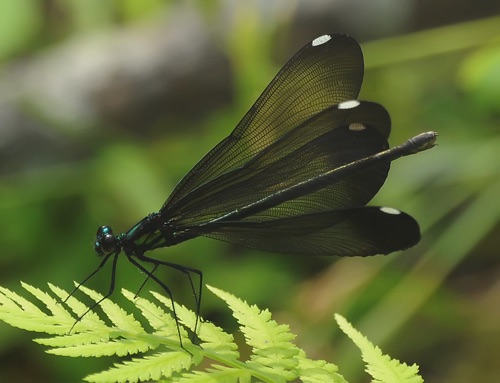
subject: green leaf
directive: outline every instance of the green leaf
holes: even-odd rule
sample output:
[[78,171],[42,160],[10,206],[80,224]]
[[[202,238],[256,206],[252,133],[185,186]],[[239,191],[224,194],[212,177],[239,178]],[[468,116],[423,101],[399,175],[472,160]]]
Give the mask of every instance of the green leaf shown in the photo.
[[305,353],[301,350],[299,362],[300,378],[302,382],[307,383],[324,383],[328,382],[341,383],[347,383],[345,379],[341,375],[337,373],[338,369],[336,365],[328,363],[322,360],[313,360],[307,359]]
[[[238,323],[251,352],[247,360],[242,360],[233,336],[211,323],[204,321],[185,307],[172,302],[170,298],[151,292],[156,302],[137,296],[126,290],[121,292],[136,308],[135,316],[94,291],[80,285],[79,290],[99,304],[99,314],[62,289],[49,284],[50,292],[44,292],[37,288],[23,283],[22,287],[32,295],[31,301],[7,289],[0,287],[0,320],[26,330],[47,333],[50,337],[34,339],[39,343],[49,347],[48,352],[55,355],[75,357],[128,357],[107,370],[88,375],[84,380],[97,383],[155,381],[185,383],[220,382],[231,383],[248,383],[252,381],[275,383],[299,380],[306,383],[346,383],[335,365],[322,360],[308,360],[305,352],[292,343],[295,336],[291,333],[288,326],[276,323],[268,310],[262,310],[228,293],[213,287],[207,287],[227,303]],[[367,371],[375,378],[374,382],[402,382],[421,383],[417,366],[407,366],[384,355],[346,322],[342,317],[336,316],[341,327],[362,350],[363,358],[367,363]],[[198,344],[193,344],[187,334],[196,328]],[[172,315],[175,311],[177,320]]]
[[366,371],[375,379],[371,382],[378,383],[420,383],[424,381],[418,374],[418,365],[409,366],[395,359],[390,358],[388,355],[384,355],[380,349],[372,344],[369,340],[351,326],[352,325],[344,318],[336,313],[335,318],[339,326],[342,330],[356,345],[362,351],[362,357],[366,364]]
[[205,372],[196,371],[190,374],[186,374],[180,378],[175,380],[176,383],[230,383],[235,382],[246,383],[250,383],[251,379],[251,375],[248,371],[219,365],[213,365],[212,368],[208,368]]
[[[195,313],[189,310],[184,305],[176,305],[176,310],[180,323],[189,328],[194,330],[196,323],[197,331],[197,336],[203,343],[203,350],[207,352],[213,352],[216,360],[215,355],[222,356],[225,358],[235,360],[239,358],[239,353],[237,350],[237,346],[234,342],[233,336],[224,332],[222,329],[209,322],[196,321],[196,317]],[[152,295],[166,306],[171,309],[171,300],[155,292],[152,292]]]
[[170,377],[175,372],[179,372],[187,368],[191,365],[191,357],[187,352],[180,351],[178,352],[159,353],[152,356],[145,356],[141,358],[135,358],[131,361],[127,361],[121,364],[115,364],[115,367],[103,372],[87,376],[85,380],[96,383],[119,382],[135,382],[153,380],[157,380],[163,377]]

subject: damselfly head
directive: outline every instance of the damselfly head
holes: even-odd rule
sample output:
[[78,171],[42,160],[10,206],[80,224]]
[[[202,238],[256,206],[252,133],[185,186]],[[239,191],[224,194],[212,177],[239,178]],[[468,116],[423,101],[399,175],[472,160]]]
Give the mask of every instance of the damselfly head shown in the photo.
[[118,239],[113,233],[112,229],[108,226],[102,226],[98,228],[96,236],[96,241],[94,245],[96,252],[98,256],[103,256],[115,252],[117,249],[118,243]]

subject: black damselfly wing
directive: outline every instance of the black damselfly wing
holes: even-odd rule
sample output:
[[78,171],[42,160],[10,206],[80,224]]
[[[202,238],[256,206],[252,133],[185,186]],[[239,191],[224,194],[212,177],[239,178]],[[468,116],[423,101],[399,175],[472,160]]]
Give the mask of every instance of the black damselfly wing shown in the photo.
[[[189,192],[223,175],[227,177],[230,172],[245,165],[256,155],[284,137],[310,118],[331,106],[347,100],[357,99],[362,84],[364,69],[363,55],[359,45],[353,38],[340,34],[319,37],[305,46],[294,55],[276,75],[231,134],[210,151],[180,182],[162,207],[161,211],[167,212],[170,207],[177,206],[190,199]],[[303,142],[315,136],[305,130],[303,137],[298,139]]]
[[[363,56],[358,43],[350,37],[338,34],[319,38],[305,46],[284,66],[230,135],[207,154],[180,182],[159,212],[158,222],[166,223],[172,235],[167,239],[164,232],[139,231],[130,237],[136,240],[148,234],[147,246],[159,247],[171,245],[201,235],[271,252],[338,255],[362,255],[385,254],[410,247],[418,242],[420,235],[417,222],[405,213],[387,214],[384,210],[364,207],[383,185],[389,171],[390,161],[374,163],[348,177],[337,179],[315,191],[311,181],[311,191],[302,192],[278,203],[264,203],[267,197],[279,195],[281,191],[353,162],[389,149],[390,117],[383,107],[375,103],[363,102],[353,108],[339,108],[346,101],[357,98],[363,78]],[[263,202],[243,215],[240,212],[250,205],[257,205]],[[364,129],[352,129],[357,124]]]

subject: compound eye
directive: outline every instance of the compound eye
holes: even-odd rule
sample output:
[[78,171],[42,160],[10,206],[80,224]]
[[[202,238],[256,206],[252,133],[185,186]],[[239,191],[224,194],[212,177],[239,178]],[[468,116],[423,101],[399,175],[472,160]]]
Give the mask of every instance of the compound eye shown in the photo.
[[94,246],[97,253],[100,256],[111,253],[116,251],[118,241],[116,237],[113,233],[111,228],[107,226],[103,226],[98,229],[96,237],[96,241]]

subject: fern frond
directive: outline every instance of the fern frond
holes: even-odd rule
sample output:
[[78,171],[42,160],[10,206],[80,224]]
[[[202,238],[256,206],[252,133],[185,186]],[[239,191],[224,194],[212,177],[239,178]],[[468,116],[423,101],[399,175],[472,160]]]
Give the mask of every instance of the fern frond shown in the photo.
[[[0,302],[1,306],[0,315],[0,319],[9,324],[15,327],[30,331],[52,334],[64,334],[69,332],[75,321],[71,314],[51,296],[32,286],[21,282],[21,285],[36,298],[45,305],[52,315],[41,310],[37,306],[21,296],[7,289],[0,287]],[[95,314],[91,313],[85,321],[100,320]]]
[[86,381],[96,383],[121,382],[128,382],[133,383],[143,381],[158,380],[163,377],[169,377],[176,373],[186,369],[190,367],[192,363],[191,359],[191,355],[184,351],[177,351],[173,352],[161,352],[154,355],[148,355],[118,364],[115,364],[114,367],[106,371],[90,375],[85,378]]
[[298,377],[298,361],[299,348],[291,342],[295,337],[289,330],[288,325],[278,325],[275,321],[271,319],[271,313],[267,310],[260,310],[257,306],[253,305],[252,306],[228,293],[211,286],[207,286],[208,289],[225,301],[233,312],[233,315],[237,320],[240,325],[240,329],[245,337],[246,343],[252,347],[253,354],[251,355],[251,359],[248,363],[252,368],[266,374],[276,374],[276,382],[292,380]]
[[185,374],[181,377],[173,381],[176,383],[232,383],[236,382],[243,383],[250,383],[252,376],[250,372],[243,369],[223,366],[219,365],[214,365],[210,368],[206,369],[206,371],[195,371],[189,374]]
[[[58,336],[48,339],[36,339],[37,343],[55,347],[47,352],[58,355],[77,357],[95,357],[116,355],[122,356],[144,352],[158,347],[159,343],[156,337],[147,335],[140,323],[136,319],[110,300],[104,300],[99,306],[113,326],[109,326],[102,319],[91,319],[89,324],[87,317],[91,312],[87,314],[77,322],[72,332],[67,331],[64,335]],[[67,302],[72,311],[79,318],[89,309],[74,297],[70,297]],[[96,302],[102,299],[102,295],[84,287],[79,288]],[[67,298],[67,293],[63,290],[49,285],[52,291],[61,299]],[[170,339],[171,345],[178,346],[178,336],[174,324]],[[71,317],[71,327],[75,324],[75,318]],[[79,326],[80,322],[85,322]]]
[[[51,347],[48,352],[56,355],[76,357],[135,356],[131,359],[117,363],[108,370],[87,376],[84,380],[97,383],[154,381],[184,383],[224,382],[229,383],[249,383],[253,379],[261,382],[276,383],[299,379],[307,383],[347,383],[339,373],[337,366],[321,360],[311,360],[307,358],[305,352],[292,343],[294,336],[286,325],[278,325],[271,317],[270,312],[248,304],[230,294],[213,287],[208,288],[229,305],[252,352],[248,360],[242,360],[232,336],[213,324],[202,320],[197,323],[196,314],[181,305],[175,304],[176,321],[172,315],[172,301],[168,298],[153,292],[155,302],[137,296],[123,289],[122,294],[137,307],[136,317],[108,299],[99,304],[99,315],[73,296],[61,303],[67,296],[67,292],[49,283],[50,294],[23,283],[22,285],[34,298],[30,300],[0,286],[0,320],[26,330],[47,333],[51,337],[34,339],[38,343]],[[363,357],[368,363],[368,370],[379,383],[406,382],[421,383],[415,369],[385,357],[341,317],[336,317],[339,324],[363,351]],[[80,287],[81,291],[97,303],[102,299],[101,295],[87,288]],[[200,345],[192,344],[187,334],[195,326]],[[196,367],[205,360],[203,369]]]
[[299,370],[300,380],[305,383],[348,383],[338,372],[338,367],[335,365],[322,360],[312,360],[307,358],[304,351],[300,349],[299,360]]
[[[222,329],[209,322],[204,322],[200,319],[197,328],[197,336],[202,342],[203,349],[207,354],[210,357],[215,360],[232,360],[236,361],[239,357],[238,346],[234,343],[234,339],[232,335],[224,332]],[[194,329],[196,322],[196,314],[185,307],[185,306],[176,304],[176,312],[180,323],[184,325],[187,328]],[[155,292],[151,292],[155,298],[171,310],[172,310],[172,303],[170,299],[162,295]]]
[[361,351],[362,357],[366,364],[366,371],[374,378],[373,383],[423,383],[422,377],[418,375],[418,366],[414,364],[410,366],[395,359],[390,358],[388,355],[384,355],[380,349],[372,344],[368,339],[359,332],[353,328],[351,324],[343,317],[339,314],[335,314],[335,318],[339,326],[342,330],[356,345]]

